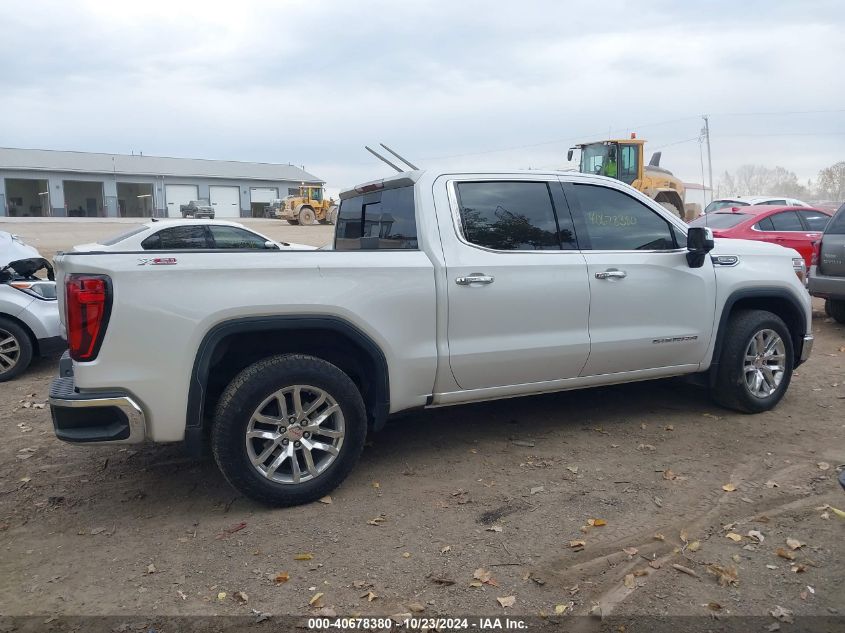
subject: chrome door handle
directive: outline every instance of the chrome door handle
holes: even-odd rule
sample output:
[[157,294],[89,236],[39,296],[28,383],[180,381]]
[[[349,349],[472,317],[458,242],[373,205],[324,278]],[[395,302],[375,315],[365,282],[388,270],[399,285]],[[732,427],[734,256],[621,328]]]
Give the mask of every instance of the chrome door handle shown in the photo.
[[470,285],[475,283],[484,284],[490,284],[494,282],[494,277],[475,273],[468,276],[458,277],[455,280],[458,285]]
[[603,272],[599,272],[595,273],[595,278],[598,279],[625,278],[627,276],[627,272],[620,270],[612,269]]

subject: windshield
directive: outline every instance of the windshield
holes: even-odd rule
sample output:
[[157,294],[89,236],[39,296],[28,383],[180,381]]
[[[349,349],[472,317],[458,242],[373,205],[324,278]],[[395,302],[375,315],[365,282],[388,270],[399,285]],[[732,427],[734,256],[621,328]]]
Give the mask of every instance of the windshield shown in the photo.
[[608,146],[602,143],[594,143],[596,144],[587,145],[582,148],[580,172],[585,173],[601,174],[603,166],[607,160],[609,152]]
[[740,213],[717,213],[702,217],[697,218],[688,224],[692,227],[704,226],[717,229],[724,229],[734,227],[750,217],[748,214]]
[[737,206],[735,207],[749,206],[747,202],[743,202],[730,200],[718,200],[710,202],[705,208],[704,213],[706,214],[714,212],[724,208]]

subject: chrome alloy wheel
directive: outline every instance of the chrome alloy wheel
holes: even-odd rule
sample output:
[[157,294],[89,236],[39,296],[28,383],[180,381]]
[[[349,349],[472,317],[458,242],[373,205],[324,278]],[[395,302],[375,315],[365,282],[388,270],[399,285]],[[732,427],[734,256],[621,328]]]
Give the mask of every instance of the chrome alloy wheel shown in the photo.
[[752,395],[758,398],[765,398],[771,396],[778,388],[785,374],[786,358],[785,344],[778,333],[770,329],[764,329],[757,332],[750,341],[745,351],[744,370],[745,383],[748,390]]
[[277,391],[264,400],[252,414],[246,429],[246,444],[248,456],[254,468],[264,477],[274,482],[285,484],[297,484],[309,481],[317,477],[335,461],[343,444],[345,431],[343,413],[334,398],[324,390],[310,385],[293,385]]
[[0,328],[0,375],[13,369],[17,364],[21,353],[19,341],[13,334],[4,329]]

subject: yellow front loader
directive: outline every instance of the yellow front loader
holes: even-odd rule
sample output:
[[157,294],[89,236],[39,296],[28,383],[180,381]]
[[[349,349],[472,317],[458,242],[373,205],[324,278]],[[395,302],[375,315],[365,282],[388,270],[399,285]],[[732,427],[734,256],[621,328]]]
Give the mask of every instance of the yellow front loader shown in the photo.
[[655,152],[648,165],[644,165],[644,148],[645,140],[637,139],[633,133],[630,139],[617,139],[579,144],[569,149],[567,157],[571,162],[574,150],[580,150],[579,172],[597,174],[618,179],[632,186],[668,209],[683,219],[688,220],[684,205],[685,189],[683,182],[667,170],[659,166],[661,152]]
[[298,193],[289,195],[283,199],[274,200],[271,204],[269,211],[271,216],[286,220],[290,224],[312,225],[316,220],[323,224],[336,224],[338,208],[333,199],[324,200],[324,193],[321,185],[307,185],[303,183],[299,188]]

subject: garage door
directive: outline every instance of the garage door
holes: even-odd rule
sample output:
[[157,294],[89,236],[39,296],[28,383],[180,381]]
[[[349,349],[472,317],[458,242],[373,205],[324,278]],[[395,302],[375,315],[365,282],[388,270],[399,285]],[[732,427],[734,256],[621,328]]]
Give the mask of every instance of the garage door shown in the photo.
[[215,218],[240,217],[240,196],[238,187],[214,186],[210,186],[209,189],[211,204],[215,211]]
[[275,188],[251,188],[250,193],[250,199],[251,203],[271,203],[274,199],[278,198],[278,190]]
[[165,194],[168,217],[181,217],[180,205],[187,204],[192,200],[198,200],[198,189],[196,185],[165,185]]

